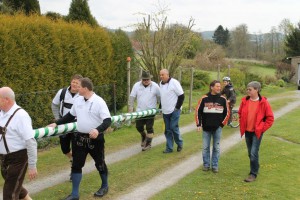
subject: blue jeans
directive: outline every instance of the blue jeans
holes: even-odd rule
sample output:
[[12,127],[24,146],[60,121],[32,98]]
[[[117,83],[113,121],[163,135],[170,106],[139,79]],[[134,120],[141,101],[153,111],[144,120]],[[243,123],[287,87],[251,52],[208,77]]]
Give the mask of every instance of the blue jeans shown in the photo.
[[256,177],[258,173],[259,169],[259,150],[263,134],[261,136],[259,139],[256,136],[254,132],[247,132],[246,130],[245,135],[245,139],[248,151],[248,156],[250,160],[250,174],[254,175]]
[[218,163],[220,155],[220,141],[222,133],[222,129],[223,128],[219,127],[214,131],[205,131],[203,130],[202,138],[203,142],[203,148],[202,152],[203,160],[203,166],[209,168],[210,168],[210,148],[211,138],[213,138],[213,144],[212,157],[212,161],[211,165],[213,169],[218,169]]
[[168,114],[163,114],[164,121],[165,125],[165,132],[164,132],[166,139],[166,151],[173,151],[173,148],[174,140],[176,144],[181,147],[183,146],[183,142],[182,138],[180,134],[178,122],[179,122],[180,114],[181,111],[179,110],[174,110],[172,113]]

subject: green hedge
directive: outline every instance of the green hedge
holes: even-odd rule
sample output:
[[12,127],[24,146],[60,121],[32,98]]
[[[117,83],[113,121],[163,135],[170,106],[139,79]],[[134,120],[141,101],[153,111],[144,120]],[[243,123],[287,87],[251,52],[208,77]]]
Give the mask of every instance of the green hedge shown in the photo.
[[[51,101],[58,89],[69,85],[70,79],[73,74],[81,74],[85,77],[89,77],[93,81],[94,85],[104,85],[111,84],[112,80],[116,81],[117,68],[116,63],[120,68],[121,63],[117,63],[112,59],[115,57],[113,48],[110,33],[105,29],[100,27],[92,28],[90,26],[81,24],[70,24],[60,20],[54,22],[42,16],[28,16],[18,15],[12,16],[0,15],[0,86],[8,86],[12,88],[17,95],[17,103],[29,112],[33,120],[33,124],[35,128],[45,126],[53,117],[51,111]],[[111,99],[112,95],[110,88],[106,94],[100,94],[106,99]],[[122,83],[117,89],[121,91],[125,91],[126,85],[121,79]],[[126,65],[123,69],[126,70]]]

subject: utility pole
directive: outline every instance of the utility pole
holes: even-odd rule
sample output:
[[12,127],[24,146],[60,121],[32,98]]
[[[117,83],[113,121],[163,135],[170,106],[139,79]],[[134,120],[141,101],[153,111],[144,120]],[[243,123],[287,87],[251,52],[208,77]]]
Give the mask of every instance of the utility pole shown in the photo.
[[130,105],[129,106],[130,92],[130,66],[131,58],[129,57],[127,57],[127,112],[129,112],[129,107]]

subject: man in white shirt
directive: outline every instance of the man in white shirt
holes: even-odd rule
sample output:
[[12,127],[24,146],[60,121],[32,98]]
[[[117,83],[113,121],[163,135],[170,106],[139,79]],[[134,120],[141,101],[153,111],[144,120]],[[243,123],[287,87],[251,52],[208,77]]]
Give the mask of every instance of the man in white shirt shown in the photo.
[[177,145],[177,152],[181,151],[183,147],[183,141],[180,133],[179,128],[178,122],[180,117],[181,109],[184,99],[184,93],[182,88],[179,82],[175,79],[170,77],[168,69],[162,69],[160,72],[160,78],[161,80],[160,85],[161,103],[161,107],[163,115],[165,126],[166,148],[162,153],[169,153],[173,152],[173,148],[174,140]]
[[0,153],[1,173],[4,179],[3,194],[3,200],[14,200],[16,199],[31,200],[27,190],[23,187],[23,183],[28,166],[28,173],[30,181],[37,176],[37,170],[36,166],[37,160],[37,144],[33,134],[32,122],[30,117],[26,111],[16,104],[15,99],[15,95],[12,89],[8,87],[2,87],[0,90],[0,128],[2,129],[0,137]]
[[89,153],[94,160],[96,168],[99,172],[102,182],[100,189],[94,193],[94,197],[102,197],[108,193],[108,170],[105,162],[104,147],[105,140],[104,139],[104,131],[111,125],[111,116],[105,101],[93,92],[93,82],[88,78],[81,78],[78,90],[80,96],[75,101],[69,113],[59,119],[54,123],[47,126],[51,127],[55,127],[60,124],[64,124],[72,121],[77,118],[77,132],[74,139],[74,143],[72,151],[73,160],[72,165],[72,171],[71,175],[72,179],[72,193],[64,200],[79,200],[79,187],[82,177],[82,169],[85,163],[86,158]]
[[[158,84],[152,81],[151,80],[152,77],[148,71],[142,71],[141,81],[139,81],[135,83],[130,94],[129,109],[130,112],[133,112],[134,103],[135,97],[137,100],[137,106],[136,111],[142,111],[144,110],[156,108],[157,104],[160,100],[160,93]],[[136,119],[136,128],[139,132],[141,135],[141,139],[142,139],[141,143],[142,151],[145,151],[151,148],[152,139],[154,135],[153,124],[154,126],[154,119],[155,115],[150,115],[152,116],[148,116]],[[145,129],[145,125],[146,127],[147,134],[146,135]]]
[[[79,80],[83,77],[79,74],[75,74],[71,79],[70,86],[60,89],[56,94],[52,102],[51,108],[54,116],[55,120],[57,120],[68,113],[70,110],[76,98],[79,96],[78,91]],[[59,136],[61,147],[62,152],[70,159],[70,162],[72,162],[72,152],[70,147],[72,139],[73,134],[74,133],[70,132],[66,134],[64,134]],[[70,176],[70,180],[71,182],[71,178]]]

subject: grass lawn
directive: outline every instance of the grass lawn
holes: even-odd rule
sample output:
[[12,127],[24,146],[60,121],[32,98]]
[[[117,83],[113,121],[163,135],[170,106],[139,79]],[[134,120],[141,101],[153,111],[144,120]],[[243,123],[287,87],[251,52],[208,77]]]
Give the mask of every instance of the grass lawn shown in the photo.
[[[257,181],[250,183],[244,183],[242,179],[246,178],[249,171],[249,160],[247,156],[247,149],[244,141],[240,143],[230,150],[225,154],[221,155],[220,162],[220,172],[216,174],[204,172],[200,169],[195,171],[181,180],[173,186],[152,197],[151,199],[159,200],[160,199],[288,199],[300,199],[299,183],[300,179],[299,166],[300,160],[299,156],[300,152],[300,137],[299,133],[300,125],[298,122],[299,107],[292,112],[276,120],[273,127],[267,132],[262,141],[260,152],[260,162],[261,166],[259,175]],[[277,136],[295,142],[291,143],[279,140],[273,136]]]

